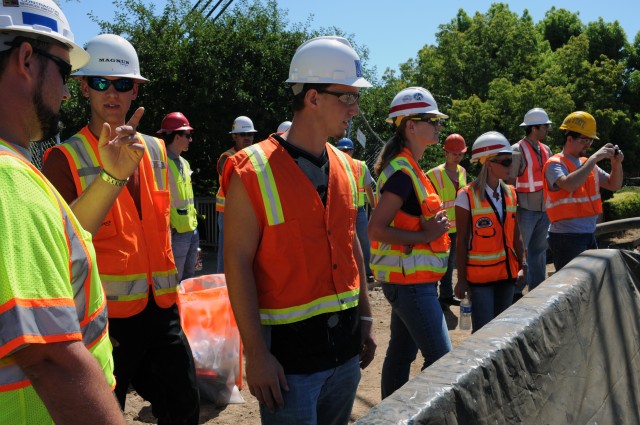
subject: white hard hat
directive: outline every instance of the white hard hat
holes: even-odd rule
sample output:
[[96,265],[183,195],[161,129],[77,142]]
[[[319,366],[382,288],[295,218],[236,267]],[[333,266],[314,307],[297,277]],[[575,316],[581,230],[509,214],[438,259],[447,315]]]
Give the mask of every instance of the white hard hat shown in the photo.
[[27,1],[21,0],[9,2],[4,0],[0,13],[0,52],[10,48],[4,42],[11,42],[18,36],[49,41],[55,40],[69,47],[70,61],[73,69],[77,69],[85,65],[89,60],[89,54],[74,42],[74,37],[66,18],[58,6],[51,0],[33,0]]
[[277,129],[277,133],[281,133],[285,132],[291,127],[292,123],[291,121],[285,121],[281,123],[280,123]]
[[233,124],[232,129],[229,134],[239,133],[254,132],[258,132],[254,128],[253,122],[249,117],[243,116],[239,116],[234,120]]
[[302,44],[297,50],[290,64],[289,77],[285,82],[294,84],[294,94],[298,94],[302,89],[302,84],[340,84],[355,87],[371,87],[371,85],[363,76],[360,58],[346,38],[335,36],[324,36],[314,38]]
[[91,39],[87,45],[87,51],[91,56],[89,63],[72,76],[92,76],[107,77],[130,78],[142,83],[150,81],[141,76],[139,62],[137,54],[134,48],[129,41],[118,35],[112,34],[101,34]]
[[396,95],[392,101],[389,111],[389,115],[386,121],[398,125],[397,117],[403,117],[416,114],[432,114],[438,117],[445,118],[450,118],[439,111],[435,99],[429,91],[421,87],[410,87],[402,90]]
[[524,121],[519,126],[528,126],[549,124],[553,123],[549,118],[545,110],[541,108],[533,108],[528,111],[524,117]]
[[504,135],[495,131],[489,131],[479,136],[475,141],[472,147],[471,158],[471,162],[478,162],[484,157],[500,154],[512,154],[513,152],[511,145]]

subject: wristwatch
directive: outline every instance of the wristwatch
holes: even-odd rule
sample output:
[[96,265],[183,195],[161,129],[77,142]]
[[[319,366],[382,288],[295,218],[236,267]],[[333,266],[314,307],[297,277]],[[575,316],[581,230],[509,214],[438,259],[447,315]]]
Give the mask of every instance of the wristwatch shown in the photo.
[[116,178],[112,176],[103,169],[102,168],[99,174],[101,179],[110,184],[118,187],[122,187],[126,185],[129,179],[127,176],[127,178],[123,180],[117,179]]

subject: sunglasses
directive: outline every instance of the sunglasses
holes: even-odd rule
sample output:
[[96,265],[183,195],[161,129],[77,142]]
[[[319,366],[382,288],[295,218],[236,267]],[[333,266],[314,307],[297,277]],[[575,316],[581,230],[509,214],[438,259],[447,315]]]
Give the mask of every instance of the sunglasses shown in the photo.
[[88,77],[87,80],[88,86],[94,90],[99,91],[106,91],[112,84],[116,91],[121,92],[127,92],[132,90],[134,86],[134,80],[129,78],[122,78],[114,80],[109,80],[105,78],[101,77]]
[[176,133],[187,138],[188,139],[192,139],[192,133],[180,132]]
[[318,93],[329,94],[338,97],[339,101],[348,106],[352,105],[358,102],[361,93],[341,92],[336,92],[328,90],[322,89],[317,89]]
[[33,51],[42,56],[53,61],[58,68],[61,77],[64,84],[66,84],[72,70],[72,65],[61,58],[57,56],[51,54],[43,50],[34,47]]
[[419,121],[426,122],[434,126],[442,125],[444,124],[443,120],[438,117],[429,117],[425,115],[421,116],[417,116],[411,117],[409,118],[414,121]]
[[242,132],[240,133],[234,133],[236,134],[240,137],[254,137],[254,133],[252,132]]
[[505,158],[507,159],[497,160],[491,160],[490,162],[496,163],[501,165],[505,167],[509,167],[512,165],[513,159],[511,158]]

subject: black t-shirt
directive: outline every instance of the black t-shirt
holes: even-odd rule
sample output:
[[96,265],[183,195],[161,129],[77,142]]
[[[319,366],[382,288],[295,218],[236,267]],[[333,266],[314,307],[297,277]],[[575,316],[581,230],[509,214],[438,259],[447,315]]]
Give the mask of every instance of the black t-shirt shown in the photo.
[[[358,308],[354,307],[343,311],[321,314],[302,321],[289,324],[271,326],[271,352],[282,365],[286,374],[308,374],[337,367],[359,353],[360,349],[360,325]],[[325,150],[320,157],[316,157],[307,152],[296,147],[276,135],[274,136],[287,151],[316,188],[321,199],[326,204],[329,170],[329,160]]]
[[414,189],[412,178],[402,171],[398,170],[388,178],[381,190],[382,193],[388,191],[400,197],[403,201],[403,205],[401,206],[401,210],[406,213],[413,216],[420,216],[422,213],[419,202]]

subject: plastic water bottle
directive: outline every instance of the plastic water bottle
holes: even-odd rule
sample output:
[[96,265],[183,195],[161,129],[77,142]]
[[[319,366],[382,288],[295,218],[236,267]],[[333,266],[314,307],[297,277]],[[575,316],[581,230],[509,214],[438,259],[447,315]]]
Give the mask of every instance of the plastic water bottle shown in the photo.
[[465,292],[465,298],[461,301],[460,305],[460,309],[459,330],[470,330],[472,323],[471,317],[472,313],[472,305],[471,301],[468,296],[468,293]]
[[203,269],[203,258],[202,251],[200,247],[197,248],[197,253],[195,267],[195,271],[202,271]]

